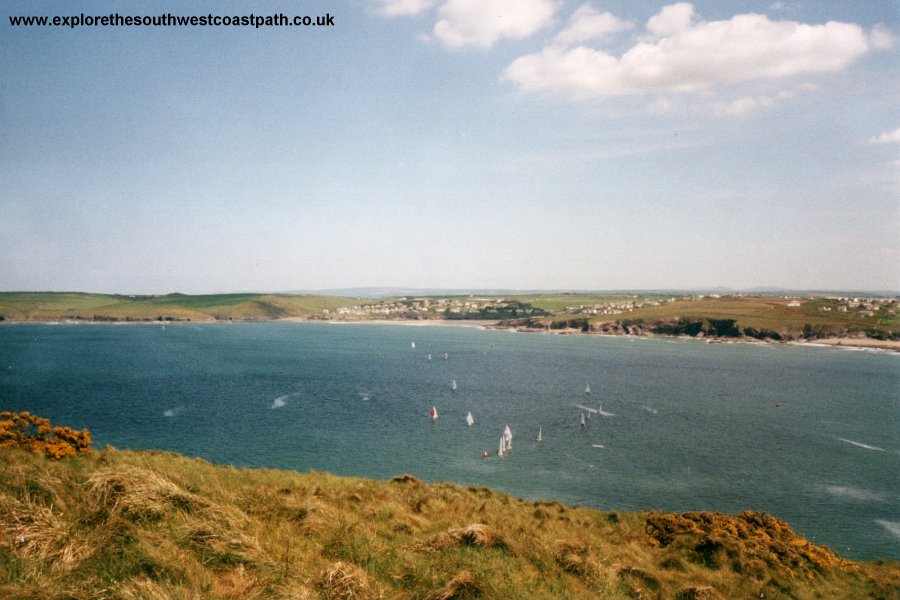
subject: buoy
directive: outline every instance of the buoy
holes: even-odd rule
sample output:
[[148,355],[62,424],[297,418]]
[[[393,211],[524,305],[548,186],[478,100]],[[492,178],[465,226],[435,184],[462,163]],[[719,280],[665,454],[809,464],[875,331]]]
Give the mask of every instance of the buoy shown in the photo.
[[488,451],[485,450],[483,453],[483,458],[487,458],[489,455]]

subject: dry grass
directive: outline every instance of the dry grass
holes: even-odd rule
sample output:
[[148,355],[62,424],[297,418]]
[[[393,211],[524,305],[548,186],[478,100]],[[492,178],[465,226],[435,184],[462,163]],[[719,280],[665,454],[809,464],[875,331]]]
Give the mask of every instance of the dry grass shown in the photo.
[[485,595],[487,586],[472,570],[464,569],[451,579],[446,585],[427,596],[428,600],[459,600],[469,598],[481,598]]
[[753,513],[736,516],[711,514],[608,513],[549,502],[527,502],[484,488],[426,484],[409,475],[387,482],[335,477],[329,474],[223,468],[169,453],[104,451],[55,461],[21,451],[0,450],[0,598],[245,599],[395,598],[399,600],[448,600],[456,598],[677,598],[703,600],[722,598],[814,598],[889,597],[900,585],[898,563],[851,563],[798,537],[779,521]]
[[317,582],[317,586],[325,600],[375,600],[382,597],[373,587],[366,573],[361,568],[349,563],[338,561],[327,566],[320,574]]
[[711,586],[692,586],[679,591],[677,595],[675,596],[676,600],[726,600],[716,589]]

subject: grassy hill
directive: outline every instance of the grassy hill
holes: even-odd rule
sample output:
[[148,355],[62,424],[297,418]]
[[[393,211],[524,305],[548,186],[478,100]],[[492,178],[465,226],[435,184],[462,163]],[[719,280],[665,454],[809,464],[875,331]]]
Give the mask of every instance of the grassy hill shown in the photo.
[[0,451],[0,597],[11,599],[145,599],[194,598],[372,599],[533,598],[674,598],[679,599],[764,598],[895,598],[900,585],[900,563],[879,561],[866,563],[848,561],[795,535],[784,522],[755,512],[732,516],[714,513],[618,513],[517,499],[488,489],[445,484],[425,484],[410,476],[380,481],[271,470],[236,469],[168,453],[108,450],[53,461],[15,448]]
[[[900,318],[896,304],[882,306],[871,316],[864,316],[861,306],[840,313],[841,302],[820,298],[801,299],[799,307],[790,307],[790,299],[764,296],[751,297],[743,296],[679,300],[671,303],[657,296],[558,294],[548,295],[508,296],[505,300],[520,302],[551,313],[558,313],[568,308],[639,303],[641,307],[615,315],[565,314],[541,318],[534,317],[518,323],[537,328],[568,328],[615,333],[639,330],[645,333],[696,335],[700,333],[714,337],[750,337],[779,340],[858,336],[889,340],[900,340]],[[366,303],[360,299],[331,296],[276,294],[250,294],[135,296],[46,292],[0,292],[0,320],[24,321],[73,320],[79,321],[264,320],[291,317],[322,317],[326,309],[334,319],[336,309]],[[347,318],[386,318],[377,315]],[[650,300],[658,302],[657,306],[648,305]],[[441,318],[436,313],[429,318]]]
[[0,314],[5,320],[20,321],[68,320],[127,320],[132,321],[155,320],[188,320],[197,321],[220,320],[253,320],[320,315],[324,309],[332,310],[358,303],[356,299],[316,295],[248,294],[194,295],[173,294],[161,296],[138,296],[44,292],[0,292]]
[[[619,332],[630,327],[650,333],[695,335],[701,331],[714,336],[745,336],[761,338],[788,339],[839,337],[858,335],[882,339],[900,339],[900,316],[891,314],[886,310],[880,310],[873,316],[862,316],[859,310],[851,310],[845,313],[836,311],[840,305],[837,301],[818,298],[799,300],[800,307],[787,306],[792,300],[776,297],[722,297],[661,303],[657,306],[646,306],[616,315],[562,315],[533,322],[534,326],[572,327],[595,331]],[[826,312],[819,308],[830,308]]]

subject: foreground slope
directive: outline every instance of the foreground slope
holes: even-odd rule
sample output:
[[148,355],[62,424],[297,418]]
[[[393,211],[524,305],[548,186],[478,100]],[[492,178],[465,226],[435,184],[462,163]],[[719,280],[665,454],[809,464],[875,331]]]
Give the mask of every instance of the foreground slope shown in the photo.
[[204,461],[167,453],[106,450],[53,462],[25,451],[0,449],[0,598],[424,598],[681,598],[890,598],[900,586],[900,566],[896,563],[859,563],[845,560],[795,535],[785,523],[757,512],[733,516],[712,513],[609,513],[552,502],[529,502],[487,489],[444,484],[425,485],[409,475],[385,482],[309,473],[215,467]]

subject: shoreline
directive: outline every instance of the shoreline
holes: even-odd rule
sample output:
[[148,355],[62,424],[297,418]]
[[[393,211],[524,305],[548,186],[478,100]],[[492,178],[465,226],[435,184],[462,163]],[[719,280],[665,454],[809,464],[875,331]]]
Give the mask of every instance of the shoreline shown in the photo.
[[7,325],[142,325],[148,326],[226,324],[271,322],[322,323],[336,325],[382,325],[416,327],[461,327],[512,331],[522,333],[541,333],[555,335],[584,335],[617,338],[681,339],[699,341],[711,344],[790,345],[838,348],[852,350],[872,350],[900,353],[900,340],[883,340],[865,337],[837,337],[789,340],[783,341],[752,338],[698,337],[686,335],[662,335],[658,334],[638,335],[624,333],[586,332],[579,329],[540,329],[502,324],[495,320],[400,319],[366,319],[362,320],[323,319],[304,317],[285,317],[272,319],[227,320],[223,319],[195,320],[148,321],[142,320],[100,321],[78,320],[0,320],[0,327]]
[[743,344],[772,346],[779,345],[813,346],[822,347],[833,347],[845,349],[872,350],[900,353],[900,340],[882,340],[866,337],[862,338],[850,337],[840,338],[836,337],[816,339],[803,339],[782,341],[747,337],[736,338],[724,337],[698,337],[687,335],[673,335],[653,334],[637,335],[625,333],[591,332],[586,332],[579,329],[540,329],[494,324],[490,329],[502,329],[525,333],[539,333],[555,335],[579,335],[598,336],[614,338],[657,339],[661,340],[672,339],[690,340],[712,344]]

